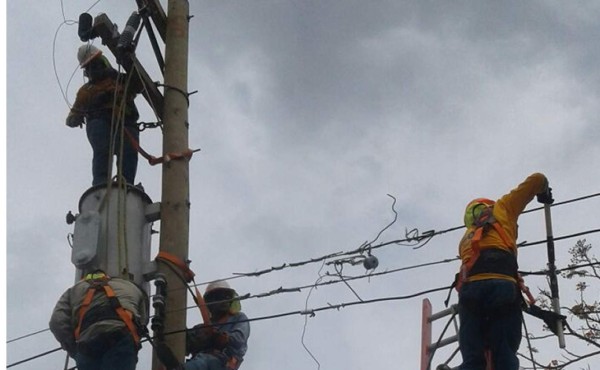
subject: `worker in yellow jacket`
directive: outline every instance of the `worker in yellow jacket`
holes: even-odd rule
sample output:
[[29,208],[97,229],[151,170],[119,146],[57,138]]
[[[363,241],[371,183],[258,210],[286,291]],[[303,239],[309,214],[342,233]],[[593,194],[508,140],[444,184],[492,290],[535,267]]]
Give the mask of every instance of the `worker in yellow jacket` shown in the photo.
[[459,254],[462,261],[458,284],[459,288],[459,315],[460,319],[459,344],[463,360],[460,370],[482,370],[486,368],[485,352],[489,350],[494,370],[518,370],[519,362],[516,354],[521,340],[522,311],[520,305],[522,299],[518,283],[517,240],[518,218],[529,202],[536,196],[539,202],[549,204],[553,202],[551,190],[546,177],[540,173],[534,173],[514,189],[496,201],[480,198],[471,201],[466,207],[464,221],[467,229],[459,245]]
[[78,90],[75,101],[66,120],[66,125],[70,127],[80,127],[86,122],[86,133],[93,151],[92,169],[93,179],[92,186],[106,183],[110,180],[108,176],[112,157],[115,153],[119,160],[117,167],[126,182],[133,185],[137,169],[138,156],[137,151],[131,140],[139,141],[139,132],[137,125],[139,114],[134,102],[135,96],[142,91],[141,81],[134,75],[120,73],[112,67],[108,60],[99,49],[92,45],[87,44],[81,46],[78,51],[78,59],[85,75],[89,80]]

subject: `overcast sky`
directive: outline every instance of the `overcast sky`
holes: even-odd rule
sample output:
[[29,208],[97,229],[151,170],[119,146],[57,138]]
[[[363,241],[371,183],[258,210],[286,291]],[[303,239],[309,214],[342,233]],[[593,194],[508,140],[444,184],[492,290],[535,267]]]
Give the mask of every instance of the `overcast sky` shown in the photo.
[[[593,1],[465,1],[249,0],[217,1],[191,0],[189,91],[199,91],[190,97],[190,147],[203,149],[190,162],[191,233],[189,255],[199,282],[355,249],[374,238],[394,219],[391,195],[396,198],[397,221],[379,237],[378,242],[404,239],[406,230],[442,230],[460,225],[465,204],[474,197],[498,198],[535,171],[547,174],[558,202],[599,192],[600,47],[600,3]],[[80,196],[91,184],[91,150],[83,130],[67,128],[63,123],[83,78],[75,54],[80,43],[74,23],[81,12],[106,13],[121,29],[135,7],[135,0],[55,1],[12,0],[7,5],[7,340],[45,329],[57,298],[75,281],[67,235],[72,229],[63,218],[69,210],[76,214]],[[359,305],[320,312],[307,320],[300,315],[253,322],[248,353],[242,368],[302,370],[319,368],[302,344],[301,336],[322,370],[418,369],[420,357],[421,300],[429,297],[435,311],[442,311],[446,290],[410,299]],[[400,296],[449,285],[459,265],[455,262],[348,282],[354,292],[344,283],[241,302],[249,318],[357,301]],[[395,244],[372,251],[379,259],[378,272],[456,257],[461,231],[438,235],[420,249]],[[241,295],[314,284],[323,273],[335,274],[334,266],[315,263],[231,282]],[[560,236],[598,228],[598,197],[553,208],[554,234]],[[7,364],[59,347],[48,331],[7,344]],[[140,159],[137,178],[154,201],[160,201],[161,170]],[[522,216],[519,241],[537,241],[546,238],[542,212]],[[523,249],[520,255],[521,270],[543,270],[547,255],[543,244]],[[64,351],[13,367],[18,370],[64,368]],[[155,81],[162,80],[145,33],[136,53]],[[536,344],[538,361],[545,364],[561,355],[553,338]],[[158,129],[142,132],[141,146],[158,157],[161,152],[161,137]],[[557,241],[557,265],[564,268],[569,262],[568,250],[577,239]],[[574,305],[574,281],[559,279],[564,306]],[[143,97],[136,98],[144,122],[156,121]],[[345,265],[343,275],[360,276],[367,272],[361,265]],[[149,345],[140,353],[139,369],[150,369]],[[532,290],[548,287],[543,278],[528,278]],[[592,350],[569,339],[568,348],[580,354]],[[527,317],[528,329],[542,335],[538,321]],[[189,310],[188,325],[199,323],[197,311]],[[600,356],[580,364],[600,368]],[[599,251],[598,233],[586,238]],[[158,236],[153,237],[153,256],[158,248]],[[435,324],[435,339],[445,323]]]

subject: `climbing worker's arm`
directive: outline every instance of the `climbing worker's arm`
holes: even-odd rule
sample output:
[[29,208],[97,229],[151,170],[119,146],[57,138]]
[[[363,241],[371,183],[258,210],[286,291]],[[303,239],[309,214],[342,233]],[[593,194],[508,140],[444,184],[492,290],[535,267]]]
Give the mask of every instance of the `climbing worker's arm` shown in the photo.
[[542,173],[535,173],[531,175],[509,193],[505,195],[498,201],[506,210],[510,219],[514,220],[514,223],[527,205],[536,195],[548,192],[548,180]]
[[236,349],[239,349],[247,344],[248,338],[250,334],[250,327],[247,316],[241,312],[239,315],[239,321],[235,323],[231,330],[228,331],[227,336],[227,345]]
[[72,357],[76,352],[76,344],[74,334],[74,329],[72,323],[71,288],[61,296],[54,309],[49,324],[49,328],[63,349],[66,350]]
[[70,127],[81,127],[83,123],[87,105],[88,107],[91,97],[91,92],[89,88],[87,88],[88,84],[82,86],[77,93],[75,101],[66,119],[66,125]]

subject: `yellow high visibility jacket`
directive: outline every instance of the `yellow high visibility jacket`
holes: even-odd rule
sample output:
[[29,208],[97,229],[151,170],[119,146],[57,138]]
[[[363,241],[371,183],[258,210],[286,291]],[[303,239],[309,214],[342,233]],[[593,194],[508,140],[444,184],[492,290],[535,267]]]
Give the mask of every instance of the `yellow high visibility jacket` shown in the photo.
[[[517,254],[516,244],[517,236],[517,222],[520,215],[530,201],[538,194],[546,191],[548,184],[546,177],[540,173],[534,173],[526,179],[514,189],[497,200],[493,208],[493,215],[495,219],[501,226],[511,243],[508,245],[494,228],[490,228],[485,233],[479,243],[480,251],[496,248],[511,253],[516,260]],[[474,254],[471,241],[475,227],[470,227],[466,231],[459,244],[459,255],[462,261],[463,268],[473,258]],[[489,279],[503,279],[512,281],[516,283],[516,277],[491,271],[489,272],[483,272],[468,276],[465,281],[475,281]]]

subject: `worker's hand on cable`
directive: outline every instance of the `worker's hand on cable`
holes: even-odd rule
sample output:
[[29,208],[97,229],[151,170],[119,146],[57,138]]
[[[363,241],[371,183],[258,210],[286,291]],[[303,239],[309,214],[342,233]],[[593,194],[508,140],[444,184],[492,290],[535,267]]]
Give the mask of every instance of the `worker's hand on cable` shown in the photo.
[[539,203],[548,204],[552,204],[554,201],[552,194],[552,188],[548,187],[547,187],[546,191],[545,191],[541,193],[537,194],[537,200]]

